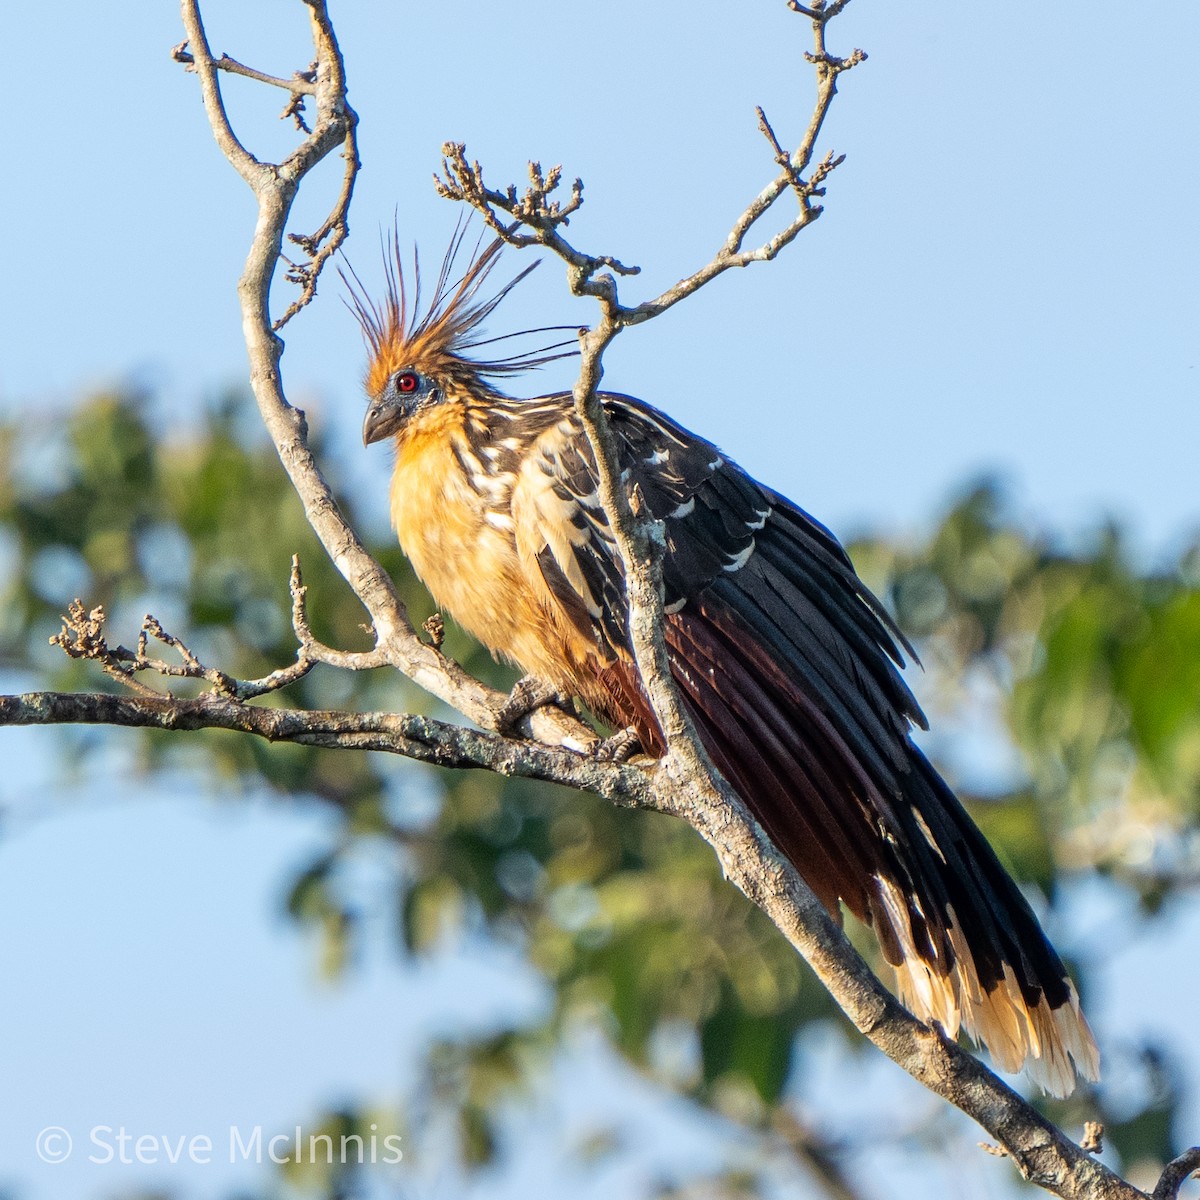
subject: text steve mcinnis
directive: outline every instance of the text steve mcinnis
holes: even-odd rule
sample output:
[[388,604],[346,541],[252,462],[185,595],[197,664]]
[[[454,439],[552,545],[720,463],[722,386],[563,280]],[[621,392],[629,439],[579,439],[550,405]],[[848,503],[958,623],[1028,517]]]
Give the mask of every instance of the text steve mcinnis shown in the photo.
[[[299,1124],[286,1133],[267,1134],[262,1126],[229,1126],[226,1136],[203,1133],[168,1134],[132,1131],[124,1126],[94,1125],[86,1133],[86,1161],[97,1165],[126,1164],[158,1165],[207,1164],[219,1161],[285,1164],[344,1165],[394,1165],[403,1161],[402,1138],[396,1133],[379,1134],[378,1125],[372,1122],[364,1133],[305,1132]],[[39,1158],[48,1163],[64,1162],[72,1156],[74,1141],[67,1128],[52,1125],[39,1132],[35,1145]]]

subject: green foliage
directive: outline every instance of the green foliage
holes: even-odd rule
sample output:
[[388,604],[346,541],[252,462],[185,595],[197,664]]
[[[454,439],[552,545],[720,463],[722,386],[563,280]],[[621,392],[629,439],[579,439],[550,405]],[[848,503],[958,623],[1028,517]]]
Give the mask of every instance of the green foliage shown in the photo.
[[1153,861],[1130,861],[1129,845],[1174,837],[1196,818],[1200,795],[1200,594],[1195,585],[1195,547],[1161,570],[1140,569],[1118,528],[1107,527],[1081,553],[1063,550],[1042,534],[1025,530],[1005,509],[998,486],[984,483],[962,497],[924,546],[892,546],[875,540],[854,548],[878,586],[892,579],[891,592],[902,626],[917,634],[937,687],[949,687],[951,705],[962,702],[952,683],[982,669],[1005,693],[1005,734],[1020,754],[1027,777],[1023,784],[974,812],[1020,874],[1050,890],[1055,867],[1095,867],[1122,875],[1151,904],[1161,899],[1164,882]]
[[299,1140],[293,1134],[290,1144],[277,1150],[277,1156],[286,1160],[281,1169],[283,1177],[299,1194],[347,1198],[361,1194],[360,1181],[372,1170],[382,1166],[394,1173],[404,1154],[404,1140],[399,1123],[390,1112],[365,1111],[343,1108],[326,1114],[322,1119],[299,1126]]
[[[382,838],[402,849],[403,863],[393,907],[397,944],[411,956],[433,954],[450,933],[469,925],[519,948],[547,982],[551,1003],[537,1020],[474,1039],[464,1036],[429,1048],[430,1095],[455,1114],[463,1163],[482,1166],[502,1151],[497,1112],[521,1092],[575,1022],[599,1025],[632,1066],[688,1100],[762,1132],[787,1105],[797,1070],[792,1052],[799,1032],[835,1016],[829,998],[757,910],[723,882],[712,854],[688,828],[662,817],[626,812],[588,796],[479,773],[440,774],[380,757],[265,744],[249,737],[163,735],[143,737],[147,766],[201,759],[208,775],[323,799],[341,814],[340,830],[295,880],[286,906],[292,917],[318,931],[321,968],[330,974],[352,968],[357,930],[345,867],[362,839]],[[1067,552],[1007,514],[999,488],[984,483],[961,498],[926,540],[912,545],[867,538],[852,549],[864,576],[891,601],[929,668],[923,691],[933,712],[964,705],[961,681],[982,673],[999,696],[1000,737],[1019,753],[1022,776],[967,802],[1015,874],[1052,897],[1064,869],[1096,869],[1119,875],[1152,909],[1176,886],[1168,870],[1121,854],[1135,837],[1171,838],[1195,822],[1200,798],[1200,610],[1195,549],[1159,573],[1139,570],[1117,530],[1106,530],[1087,551]],[[146,607],[213,665],[244,678],[262,674],[294,659],[287,582],[291,554],[302,557],[315,633],[334,646],[365,648],[364,613],[319,548],[269,447],[244,445],[233,400],[213,409],[185,441],[160,438],[136,398],[106,395],[46,427],[0,427],[0,551],[9,542],[13,563],[0,598],[0,661],[36,672],[53,686],[114,687],[94,670],[49,652],[44,642],[74,594],[110,610],[110,637],[132,642]],[[281,699],[297,706],[427,710],[433,702],[390,672],[349,675],[318,669]],[[1176,1085],[1161,1072],[1142,1105],[1104,1113],[1112,1139],[1126,1159],[1167,1154]],[[393,573],[418,622],[431,607],[393,544],[370,547]],[[452,629],[446,647],[469,669],[503,686],[512,676]],[[293,1184],[329,1193],[347,1183],[295,1167]],[[359,1129],[361,1114],[331,1116],[332,1131]]]

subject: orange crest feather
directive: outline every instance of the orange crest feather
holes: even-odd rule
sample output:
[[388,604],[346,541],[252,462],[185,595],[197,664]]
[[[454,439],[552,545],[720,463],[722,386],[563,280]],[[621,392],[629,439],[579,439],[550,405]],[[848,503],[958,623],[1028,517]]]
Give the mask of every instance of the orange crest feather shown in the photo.
[[420,261],[414,249],[410,287],[400,249],[398,233],[394,231],[384,246],[385,295],[381,303],[372,300],[352,267],[341,273],[350,295],[348,304],[360,325],[370,355],[365,383],[367,394],[377,396],[395,372],[407,367],[441,380],[454,380],[478,386],[482,376],[510,375],[571,354],[547,353],[574,344],[574,340],[501,359],[476,359],[469,351],[511,337],[575,326],[544,327],[494,338],[481,338],[482,325],[513,288],[539,265],[534,261],[489,298],[479,296],[498,260],[504,243],[498,238],[481,250],[477,244],[463,273],[456,279],[455,265],[461,254],[466,229],[460,226],[445,253],[430,303],[422,309]]

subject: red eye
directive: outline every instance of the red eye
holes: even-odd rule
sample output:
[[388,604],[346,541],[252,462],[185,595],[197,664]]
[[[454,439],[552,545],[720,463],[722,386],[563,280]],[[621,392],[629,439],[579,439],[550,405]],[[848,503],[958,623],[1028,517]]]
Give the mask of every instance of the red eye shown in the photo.
[[395,382],[396,391],[402,394],[407,394],[415,392],[419,388],[420,384],[419,376],[415,372],[409,371],[404,371],[397,375]]

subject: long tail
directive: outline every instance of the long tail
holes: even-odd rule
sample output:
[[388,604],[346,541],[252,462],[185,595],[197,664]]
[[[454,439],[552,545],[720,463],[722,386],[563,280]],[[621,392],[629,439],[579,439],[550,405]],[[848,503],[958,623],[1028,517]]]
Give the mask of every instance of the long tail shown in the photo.
[[924,723],[917,704],[897,673],[904,639],[857,577],[833,535],[780,497],[745,566],[722,575],[667,623],[675,674],[708,750],[769,834],[836,917],[840,901],[876,931],[886,959],[895,967],[901,998],[919,1018],[938,1022],[952,1037],[964,1028],[1006,1072],[1027,1069],[1036,1083],[1055,1096],[1071,1092],[1077,1075],[1097,1079],[1100,1059],[1072,982],[1026,901],[958,800],[909,737],[910,722]]

